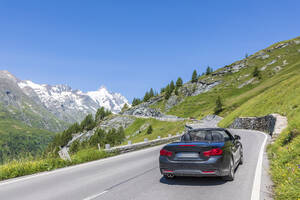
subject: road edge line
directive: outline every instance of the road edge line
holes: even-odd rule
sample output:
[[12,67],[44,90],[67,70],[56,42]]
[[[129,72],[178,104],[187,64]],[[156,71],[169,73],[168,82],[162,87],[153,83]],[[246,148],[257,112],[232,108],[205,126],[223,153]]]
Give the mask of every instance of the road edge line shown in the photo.
[[263,142],[260,150],[258,159],[256,167],[255,175],[252,187],[251,200],[260,200],[260,195],[262,172],[263,156],[265,148],[266,143],[268,138],[267,134],[263,133],[260,134],[262,134],[266,137],[265,138]]

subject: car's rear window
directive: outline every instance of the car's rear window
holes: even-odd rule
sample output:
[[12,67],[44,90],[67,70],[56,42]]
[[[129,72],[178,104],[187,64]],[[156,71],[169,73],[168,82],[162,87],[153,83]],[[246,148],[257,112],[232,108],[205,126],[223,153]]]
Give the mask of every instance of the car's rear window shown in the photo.
[[219,142],[224,142],[224,141],[229,139],[229,138],[228,134],[224,131],[216,130],[200,130],[196,131],[191,131],[185,134],[189,134],[183,138],[183,140],[188,141],[202,141]]

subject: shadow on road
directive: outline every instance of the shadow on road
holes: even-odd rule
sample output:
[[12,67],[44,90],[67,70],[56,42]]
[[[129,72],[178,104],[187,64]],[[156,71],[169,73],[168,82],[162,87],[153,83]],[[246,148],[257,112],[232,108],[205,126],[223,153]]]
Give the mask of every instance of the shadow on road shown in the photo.
[[171,185],[178,185],[197,186],[211,186],[220,185],[225,183],[227,182],[223,180],[219,177],[177,177],[173,179],[167,179],[163,177],[160,179],[160,183]]

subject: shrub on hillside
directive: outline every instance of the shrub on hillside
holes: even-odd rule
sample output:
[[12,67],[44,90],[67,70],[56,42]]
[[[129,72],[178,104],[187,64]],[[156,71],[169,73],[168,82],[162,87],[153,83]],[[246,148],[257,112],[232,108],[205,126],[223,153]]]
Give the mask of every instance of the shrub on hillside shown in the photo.
[[214,110],[214,114],[216,114],[216,115],[220,113],[220,111],[221,113],[223,109],[223,105],[221,99],[221,98],[219,95],[216,100],[216,105]]
[[261,74],[258,68],[259,67],[255,67],[253,72],[252,73],[253,77],[257,77],[257,78],[261,79]]
[[147,130],[147,134],[151,134],[153,131],[153,129],[151,125],[150,125]]

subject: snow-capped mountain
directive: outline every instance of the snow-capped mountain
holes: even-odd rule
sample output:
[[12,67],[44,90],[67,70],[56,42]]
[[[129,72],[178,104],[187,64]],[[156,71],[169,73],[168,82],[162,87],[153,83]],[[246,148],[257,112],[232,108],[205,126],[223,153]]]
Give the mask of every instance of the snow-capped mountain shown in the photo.
[[66,85],[57,85],[53,86],[45,84],[38,84],[28,80],[26,81],[22,81],[6,70],[0,70],[0,109],[2,113],[5,113],[5,118],[19,121],[33,127],[46,129],[53,131],[59,131],[63,130],[67,127],[68,123],[81,122],[84,117],[88,114],[95,114],[98,108],[102,106],[114,113],[120,112],[125,103],[130,105],[125,97],[118,93],[109,92],[103,85],[98,91],[83,92],[79,90],[74,90],[70,87]]
[[33,98],[37,103],[42,103],[45,108],[56,116],[60,119],[69,122],[81,121],[86,115],[90,113],[95,114],[97,110],[101,106],[115,113],[120,112],[125,103],[129,105],[128,101],[125,97],[118,93],[113,93],[109,91],[103,86],[97,91],[92,91],[85,93],[79,90],[74,90],[70,87],[66,85],[57,85],[53,86],[45,84],[36,84],[31,81],[27,80],[25,81],[19,81],[18,84],[21,89],[29,96]]
[[81,121],[86,115],[90,113],[95,114],[98,108],[102,106],[107,109],[115,113],[120,112],[125,103],[129,105],[128,101],[125,97],[118,93],[113,93],[109,91],[103,86],[97,91],[92,91],[85,93],[79,90],[74,90],[70,87],[66,85],[57,85],[53,86],[44,84],[36,84],[31,81],[27,80],[28,81],[19,81],[18,84],[20,88],[24,91],[24,93],[31,97],[38,103],[42,103],[43,106],[49,111],[62,120],[69,122]]
[[114,113],[116,113],[120,112],[123,107],[125,103],[129,105],[129,103],[127,99],[119,93],[115,93],[109,92],[105,86],[101,86],[97,91],[91,91],[86,93],[90,98],[94,100],[97,104],[110,110]]

